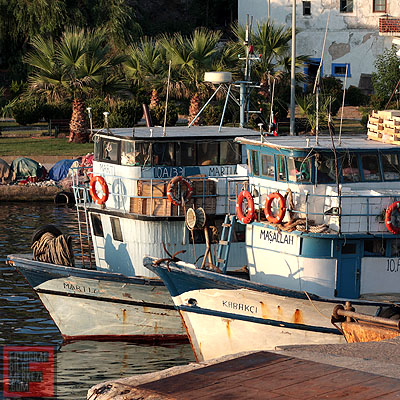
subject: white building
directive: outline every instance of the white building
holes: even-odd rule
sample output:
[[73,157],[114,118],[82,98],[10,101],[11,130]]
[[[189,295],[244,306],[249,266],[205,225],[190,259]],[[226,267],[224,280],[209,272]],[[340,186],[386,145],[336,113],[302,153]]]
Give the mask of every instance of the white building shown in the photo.
[[[391,48],[393,36],[400,36],[400,0],[320,0],[302,1],[296,0],[296,25],[300,32],[296,38],[296,54],[309,55],[313,63],[305,67],[305,72],[314,75],[321,59],[324,38],[328,17],[329,21],[327,37],[323,59],[322,75],[339,77],[344,78],[348,66],[348,82],[347,86],[352,85],[367,89],[370,85],[371,74],[374,70],[374,62],[377,55],[381,54],[385,48]],[[254,17],[253,26],[256,30],[257,21],[262,22],[267,19],[269,9],[271,19],[276,23],[291,26],[293,0],[238,0],[238,15],[240,24],[245,24],[247,14]]]

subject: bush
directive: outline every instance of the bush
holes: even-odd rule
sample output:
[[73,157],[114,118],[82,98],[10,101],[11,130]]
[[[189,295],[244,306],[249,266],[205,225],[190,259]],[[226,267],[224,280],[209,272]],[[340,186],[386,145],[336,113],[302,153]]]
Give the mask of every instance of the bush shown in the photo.
[[110,112],[110,108],[109,104],[104,101],[104,99],[97,97],[98,98],[93,98],[86,100],[86,107],[91,107],[92,119],[93,127],[96,128],[100,128],[104,127],[104,112]]
[[352,106],[362,106],[366,104],[368,100],[368,96],[364,95],[361,90],[357,87],[352,85],[347,89],[346,94],[345,101],[347,105]]
[[[158,125],[159,126],[163,126],[164,124],[165,106],[165,102],[164,102],[152,109],[150,111],[152,122],[154,126]],[[168,105],[166,126],[175,126],[176,123],[178,119],[178,113],[177,108],[174,103],[170,102]]]
[[222,115],[223,110],[223,106],[218,104],[214,105],[210,104],[202,111],[203,123],[205,125],[219,125]]
[[26,125],[33,124],[39,121],[42,116],[42,110],[43,104],[36,100],[30,99],[28,100],[24,99],[20,99],[12,105],[11,112],[12,116],[18,124],[22,125]]
[[126,127],[133,127],[141,118],[143,114],[142,105],[137,103],[135,100],[127,100],[123,101],[118,101],[115,106],[112,107],[109,117],[109,126],[114,128],[117,127],[125,128]]
[[52,119],[71,119],[72,113],[72,103],[68,102],[63,102],[61,103],[47,103],[43,104],[42,109],[42,115],[41,115],[47,122],[51,120]]
[[337,114],[342,103],[343,90],[342,88],[343,84],[340,80],[334,77],[325,77],[321,79],[321,93],[322,97],[327,98],[331,97],[330,106],[330,110],[326,111],[330,112],[333,117]]

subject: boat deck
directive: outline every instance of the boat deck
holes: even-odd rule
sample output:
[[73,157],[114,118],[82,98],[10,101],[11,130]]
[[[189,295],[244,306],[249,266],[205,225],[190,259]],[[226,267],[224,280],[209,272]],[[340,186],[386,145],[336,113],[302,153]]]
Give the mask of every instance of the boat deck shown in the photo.
[[240,399],[348,399],[356,400],[379,399],[391,399],[400,398],[400,379],[393,378],[297,358],[269,352],[258,352],[171,376],[149,381],[141,384],[133,384],[134,377],[100,385],[90,390],[88,397],[92,400],[112,399],[123,393],[126,398],[161,399],[219,399],[223,398]]

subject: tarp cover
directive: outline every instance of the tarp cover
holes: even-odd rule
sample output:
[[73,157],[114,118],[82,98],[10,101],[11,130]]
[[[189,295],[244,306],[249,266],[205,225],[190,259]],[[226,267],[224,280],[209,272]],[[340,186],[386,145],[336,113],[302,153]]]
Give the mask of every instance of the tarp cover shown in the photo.
[[13,179],[18,179],[32,177],[42,178],[43,173],[44,169],[41,164],[29,158],[23,157],[19,157],[12,162],[11,167],[13,174]]
[[10,176],[10,167],[7,162],[1,159],[0,160],[0,181],[4,181],[8,179]]
[[49,171],[49,178],[55,181],[59,181],[67,177],[69,169],[76,160],[72,159],[65,159],[57,162]]

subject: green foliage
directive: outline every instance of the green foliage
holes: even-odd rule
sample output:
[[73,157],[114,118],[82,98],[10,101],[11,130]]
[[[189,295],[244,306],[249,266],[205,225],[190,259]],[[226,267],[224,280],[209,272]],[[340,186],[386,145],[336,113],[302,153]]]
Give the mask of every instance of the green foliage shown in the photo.
[[328,105],[330,102],[330,107],[327,111],[328,113],[330,112],[332,116],[335,116],[342,104],[343,94],[343,84],[341,80],[334,77],[323,77],[320,84],[321,86],[321,93],[324,98],[330,99]]
[[373,109],[371,106],[363,106],[359,108],[359,110],[362,116],[360,123],[366,130],[369,117]]
[[72,112],[72,108],[71,103],[61,102],[63,103],[47,103],[43,104],[42,108],[41,115],[46,121],[48,121],[52,119],[71,119]]
[[203,124],[206,125],[219,125],[222,115],[223,110],[223,106],[219,104],[210,104],[203,110],[202,114]]
[[368,100],[368,96],[364,95],[361,90],[361,89],[355,86],[351,85],[346,91],[345,100],[346,104],[350,106],[362,106],[367,104]]
[[[311,131],[311,133],[315,133],[316,129],[317,114],[316,111],[316,96],[312,94],[310,94],[300,97],[296,97],[296,102],[298,106],[301,116],[307,120],[307,124]],[[318,117],[319,129],[324,128],[328,126],[328,116],[331,102],[333,98],[329,97],[320,97]]]
[[133,127],[141,118],[143,113],[141,104],[139,104],[134,100],[128,100],[124,101],[118,101],[111,109],[109,117],[109,127]]
[[100,128],[104,127],[104,112],[110,112],[111,108],[109,104],[105,102],[103,98],[97,97],[95,98],[91,98],[86,101],[86,106],[91,108],[93,128]]
[[372,75],[372,82],[376,96],[380,101],[380,108],[384,106],[391,96],[396,86],[400,79],[400,59],[396,56],[397,48],[394,44],[390,49],[385,49],[382,55],[377,56],[375,63],[374,63],[376,71]]
[[[165,106],[165,102],[162,102],[161,104],[151,110],[150,111],[152,122],[154,126],[158,125],[159,126],[163,126],[164,124]],[[173,102],[169,102],[168,104],[166,125],[169,126],[175,126],[176,123],[178,119],[178,113],[177,108]]]
[[19,125],[27,125],[35,123],[39,121],[42,115],[42,104],[36,100],[32,99],[20,99],[15,102],[12,106],[11,112],[13,117]]

